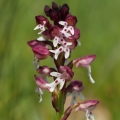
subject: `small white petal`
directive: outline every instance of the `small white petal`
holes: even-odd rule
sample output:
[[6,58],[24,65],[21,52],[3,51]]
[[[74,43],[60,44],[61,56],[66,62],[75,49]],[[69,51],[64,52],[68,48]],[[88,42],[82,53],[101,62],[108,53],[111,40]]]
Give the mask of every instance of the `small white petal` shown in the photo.
[[60,79],[57,79],[51,83],[46,85],[46,86],[50,87],[49,91],[52,92],[54,91],[56,86],[61,82]]
[[94,114],[90,114],[90,118],[93,120],[95,120],[94,116],[92,115]]
[[39,59],[38,61],[36,57],[34,57],[33,66],[34,64],[34,68],[36,71],[39,67]]
[[54,57],[57,61],[58,56],[63,50],[63,46],[59,47],[58,49],[54,50],[48,50],[51,52],[55,54]]
[[89,111],[87,109],[86,114],[86,116],[87,120],[90,120]]
[[54,48],[55,47],[58,45],[59,37],[56,36],[53,41]]
[[39,41],[46,41],[46,39],[42,36],[37,39]]
[[70,37],[72,35],[70,33],[64,32],[64,33],[66,37]]
[[55,53],[55,50],[49,50],[50,52]]
[[85,98],[81,92],[77,94],[81,97],[80,98],[84,100]]
[[40,28],[40,24],[38,25],[33,29],[36,30]]
[[69,26],[68,29],[71,33],[73,36],[74,34],[74,30],[72,26]]
[[65,26],[67,25],[67,22],[63,21],[59,21],[59,24]]
[[42,92],[41,88],[38,88],[34,91],[37,92],[38,92],[40,100],[38,101],[41,102],[42,101],[42,97],[43,91]]
[[70,45],[72,45],[72,42],[67,42],[67,46]]
[[63,79],[59,79],[61,80],[60,85],[60,89],[59,87],[60,91],[63,87],[65,83],[65,80]]
[[51,72],[50,75],[56,77],[60,77],[62,75],[60,73],[56,72]]
[[88,73],[89,78],[91,82],[91,83],[95,83],[95,81],[93,79],[91,75],[91,73]]
[[57,59],[59,54],[55,54],[54,57],[57,61]]
[[81,44],[79,40],[77,40],[78,46],[81,46]]
[[64,50],[65,54],[65,59],[67,59],[69,57],[70,53],[70,49],[69,48],[65,48]]
[[46,21],[43,21],[44,26],[46,23]]
[[95,82],[92,77],[91,74],[91,68],[89,64],[86,68],[88,69],[88,75],[91,82],[91,83],[95,83]]
[[71,105],[74,104],[77,96],[76,92],[72,92],[72,96]]

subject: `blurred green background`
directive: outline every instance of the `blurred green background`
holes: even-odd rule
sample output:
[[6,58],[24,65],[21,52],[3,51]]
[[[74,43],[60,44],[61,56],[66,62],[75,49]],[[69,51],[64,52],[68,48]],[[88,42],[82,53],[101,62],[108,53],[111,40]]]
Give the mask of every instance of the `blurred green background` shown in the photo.
[[[44,91],[43,102],[39,104],[39,97],[34,91],[37,87],[34,81],[33,75],[36,74],[32,64],[33,58],[33,54],[31,50],[27,44],[27,41],[38,38],[37,31],[32,30],[36,25],[35,21],[34,16],[39,15],[44,15],[44,5],[51,5],[52,1],[48,0],[9,0],[5,1],[1,0],[0,3],[0,120],[55,120],[55,112],[51,104],[51,96],[48,92]],[[83,68],[74,69],[75,71],[75,79],[80,79],[84,82],[85,89],[83,93],[86,99],[97,99],[101,102],[93,112],[95,116],[96,120],[120,120],[120,87],[120,47],[120,0],[70,0],[55,0],[53,1],[61,5],[64,3],[68,4],[70,8],[70,12],[74,15],[76,15],[78,19],[77,27],[81,30],[81,36],[80,40],[83,46],[76,48],[72,54],[72,58],[81,57],[88,54],[96,54],[97,56],[96,60],[91,64],[92,68],[92,75],[96,82],[94,85],[90,83],[87,74],[87,70]],[[74,111],[67,120],[85,120],[85,113],[83,112],[75,113]],[[52,63],[48,58],[45,62],[41,61],[43,65],[48,65]],[[68,104],[70,99],[68,98]],[[77,100],[80,101],[80,99]]]

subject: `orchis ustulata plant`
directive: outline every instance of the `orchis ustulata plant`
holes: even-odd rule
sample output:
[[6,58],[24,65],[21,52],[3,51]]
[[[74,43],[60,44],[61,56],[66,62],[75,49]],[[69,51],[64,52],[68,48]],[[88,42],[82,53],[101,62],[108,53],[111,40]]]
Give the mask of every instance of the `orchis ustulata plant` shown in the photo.
[[[40,37],[34,40],[29,41],[28,44],[31,48],[34,54],[34,58],[33,62],[35,70],[39,73],[39,76],[34,76],[35,81],[37,85],[36,93],[37,92],[38,92],[40,99],[40,103],[42,100],[43,90],[47,90],[48,92],[52,94],[52,103],[53,107],[57,113],[57,115],[56,120],[67,120],[72,110],[75,109],[75,111],[82,111],[86,112],[86,116],[87,120],[94,120],[94,115],[93,117],[92,111],[97,105],[100,102],[97,100],[88,100],[84,102],[82,102],[76,103],[76,97],[80,96],[79,97],[84,100],[85,99],[83,95],[82,96],[82,92],[84,88],[82,81],[73,79],[74,73],[72,70],[74,64],[76,68],[81,66],[87,68],[88,72],[88,75],[91,83],[95,83],[91,75],[91,69],[90,65],[92,61],[96,58],[96,55],[89,55],[79,58],[77,58],[69,62],[70,63],[67,62],[72,52],[80,43],[78,40],[80,37],[80,33],[79,29],[76,28],[77,18],[69,13],[69,6],[66,4],[61,5],[63,6],[58,6],[57,4],[53,2],[52,4],[52,8],[46,5],[44,9],[46,16],[50,18],[53,22],[53,24],[51,24],[47,18],[41,15],[39,15],[35,17],[37,25],[34,29],[35,30],[39,29],[41,31],[37,34],[40,34]],[[47,66],[41,66],[40,61],[45,59],[49,57],[50,56],[53,60],[54,58],[54,63],[56,67],[57,68],[51,68]],[[66,97],[68,96],[71,95],[72,97],[71,103],[69,107],[64,111],[64,105],[66,101]],[[53,77],[53,82],[49,82],[49,79],[46,77]]]

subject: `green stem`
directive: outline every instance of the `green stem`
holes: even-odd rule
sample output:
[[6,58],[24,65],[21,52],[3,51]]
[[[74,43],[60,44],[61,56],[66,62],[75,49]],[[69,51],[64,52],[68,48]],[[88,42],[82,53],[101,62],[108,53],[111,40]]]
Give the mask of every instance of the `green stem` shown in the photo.
[[56,116],[56,120],[61,120],[62,117],[64,113],[64,96],[63,91],[59,91],[59,97],[58,102],[59,112],[57,112]]

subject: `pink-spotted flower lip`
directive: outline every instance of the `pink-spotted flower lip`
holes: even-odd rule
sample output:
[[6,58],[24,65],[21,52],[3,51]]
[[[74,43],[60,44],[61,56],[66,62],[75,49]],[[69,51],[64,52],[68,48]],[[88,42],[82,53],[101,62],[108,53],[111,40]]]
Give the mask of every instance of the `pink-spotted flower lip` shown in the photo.
[[[50,91],[53,92],[55,90],[55,88],[59,84],[61,86],[59,88],[61,90],[63,87],[65,83],[66,78],[68,79],[70,76],[65,74],[65,72],[62,73],[59,73],[59,72],[52,72],[50,74],[51,76],[56,78],[55,81],[54,81],[48,85],[50,87]],[[67,72],[66,73],[67,73]],[[68,76],[69,76],[69,77]],[[67,78],[68,77],[68,78]]]
[[73,78],[74,74],[74,73],[71,68],[70,68],[67,66],[60,66],[60,68],[59,69],[62,74],[62,77],[63,75],[65,79],[69,81],[70,80]]
[[65,37],[69,38],[70,36],[74,35],[74,29],[71,25],[70,27],[67,22],[63,21],[59,21],[59,24],[63,26],[63,28],[60,32],[65,35]]
[[70,50],[68,46],[64,47],[65,46],[61,46],[55,50],[48,50],[53,53],[54,53],[54,58],[57,60],[60,53],[62,52],[66,53],[64,55],[66,60],[70,55]]
[[57,72],[51,72],[50,74],[51,76],[56,78],[55,81],[54,81],[48,85],[50,87],[50,91],[53,92],[54,91],[56,86],[59,84],[60,85],[59,89],[61,90],[62,89],[64,85],[66,80],[69,81],[70,81],[70,80],[73,76],[74,74],[70,68],[66,66],[61,66],[60,69],[61,73]]
[[88,69],[88,75],[91,82],[91,83],[95,83],[95,82],[92,77],[91,74],[91,68],[90,64],[96,57],[96,55],[87,55],[89,56],[85,56],[81,58],[76,58],[78,59],[73,60],[73,64],[76,64],[76,68],[80,66],[84,67]]

